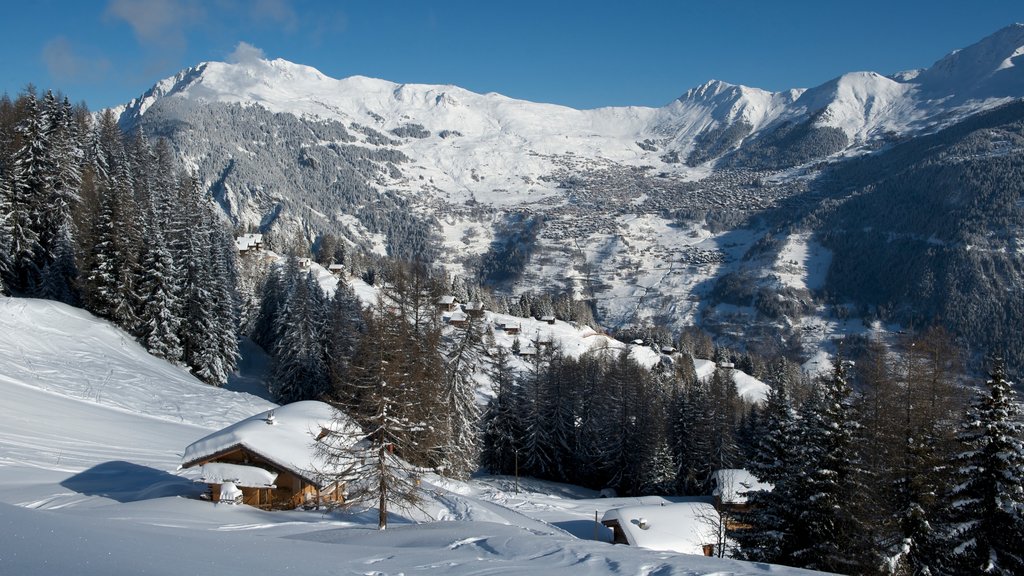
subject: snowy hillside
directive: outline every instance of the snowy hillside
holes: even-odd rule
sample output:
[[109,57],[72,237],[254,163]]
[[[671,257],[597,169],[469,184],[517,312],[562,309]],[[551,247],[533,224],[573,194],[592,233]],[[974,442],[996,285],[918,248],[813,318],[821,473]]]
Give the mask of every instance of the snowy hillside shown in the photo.
[[521,492],[514,495],[510,479],[495,478],[464,484],[434,479],[420,525],[395,517],[395,528],[379,534],[365,515],[295,511],[269,513],[243,506],[217,506],[196,498],[202,489],[175,472],[184,447],[223,425],[268,408],[264,400],[203,385],[175,368],[148,357],[125,334],[80,311],[49,302],[0,298],[0,392],[5,400],[0,405],[0,574],[205,574],[246,575],[269,572],[316,574],[343,572],[385,574],[431,570],[451,574],[506,573],[587,574],[810,574],[797,569],[648,551],[573,537],[606,536],[587,521],[600,508],[626,502],[592,500],[593,495],[571,487],[524,481]]

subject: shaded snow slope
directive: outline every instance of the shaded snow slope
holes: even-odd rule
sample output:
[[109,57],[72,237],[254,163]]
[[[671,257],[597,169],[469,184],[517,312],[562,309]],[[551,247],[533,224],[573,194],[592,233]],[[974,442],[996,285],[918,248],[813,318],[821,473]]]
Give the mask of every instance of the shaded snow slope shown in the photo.
[[[227,576],[269,573],[310,574],[344,573],[391,574],[430,571],[448,574],[686,574],[810,574],[797,569],[640,550],[574,538],[558,525],[575,526],[576,513],[558,515],[555,503],[586,495],[573,490],[524,479],[524,492],[514,496],[492,483],[457,483],[429,477],[427,511],[436,519],[458,520],[415,525],[397,516],[387,532],[375,531],[375,513],[264,512],[246,506],[216,505],[195,498],[203,490],[174,472],[185,446],[241,414],[251,415],[269,406],[263,400],[202,385],[178,369],[148,357],[121,332],[83,312],[49,302],[0,298],[0,396],[0,552],[0,574],[154,575],[219,574]],[[80,382],[106,382],[103,395],[84,393]]]

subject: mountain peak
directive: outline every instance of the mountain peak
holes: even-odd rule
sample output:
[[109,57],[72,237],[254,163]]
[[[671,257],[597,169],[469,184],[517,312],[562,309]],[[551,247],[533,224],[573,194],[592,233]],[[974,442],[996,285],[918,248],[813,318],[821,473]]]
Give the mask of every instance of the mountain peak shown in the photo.
[[970,46],[952,52],[918,75],[912,81],[920,86],[922,93],[930,97],[952,96],[957,100],[1019,97],[1024,89],[1024,24],[1014,23],[1001,29]]

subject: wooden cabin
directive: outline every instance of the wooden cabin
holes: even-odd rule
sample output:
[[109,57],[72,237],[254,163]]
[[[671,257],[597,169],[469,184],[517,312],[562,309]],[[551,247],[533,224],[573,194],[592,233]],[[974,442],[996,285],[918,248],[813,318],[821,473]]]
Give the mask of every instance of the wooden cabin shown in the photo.
[[483,302],[470,301],[463,304],[462,309],[465,313],[474,318],[479,318],[483,316]]
[[457,310],[459,302],[454,295],[443,295],[436,300],[436,305],[441,312],[452,312]]
[[330,264],[328,267],[329,272],[335,276],[340,277],[344,275],[345,269],[344,265],[340,264]]
[[520,332],[520,324],[503,324],[502,327],[506,334],[511,335],[518,335]]
[[246,234],[235,238],[236,248],[239,254],[239,256],[262,251],[262,234]]
[[291,509],[344,503],[345,485],[331,473],[316,444],[333,431],[354,431],[356,426],[325,403],[304,400],[255,415],[207,436],[188,446],[183,456],[182,469],[201,467],[198,481],[209,485],[208,497],[214,502],[222,501],[222,486],[228,485],[241,491],[241,503],[267,510]]
[[556,321],[556,320],[555,316],[549,315],[545,316],[541,316],[540,321],[544,322],[550,325],[554,325]]
[[451,313],[448,317],[448,322],[451,326],[460,328],[464,328],[468,326],[468,322],[469,318],[467,314],[461,311],[456,311]]

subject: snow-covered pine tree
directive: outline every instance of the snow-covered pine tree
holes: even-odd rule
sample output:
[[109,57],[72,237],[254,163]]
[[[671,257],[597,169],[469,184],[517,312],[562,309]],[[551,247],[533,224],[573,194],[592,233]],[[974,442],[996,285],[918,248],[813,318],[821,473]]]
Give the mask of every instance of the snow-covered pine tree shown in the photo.
[[[50,271],[49,292],[59,294],[73,294],[75,290],[74,282],[78,267],[67,261],[69,248],[73,256],[73,247],[75,243],[75,228],[73,213],[79,204],[82,181],[81,173],[82,153],[74,112],[68,100],[59,101],[48,91],[45,96],[43,106],[49,119],[47,127],[47,138],[50,143],[51,163],[54,171],[51,183],[51,193],[46,202],[47,209],[43,211],[39,229],[40,243],[46,256],[41,265],[44,269],[58,260],[58,252],[65,252],[61,257],[64,261],[57,263],[57,273]],[[57,286],[52,284],[59,281],[67,285]]]
[[352,286],[342,280],[338,282],[333,296],[330,300],[323,346],[326,354],[325,360],[331,388],[335,390],[342,388],[348,376],[350,365],[360,337],[365,329],[362,306]]
[[791,533],[800,505],[793,500],[791,479],[799,468],[796,445],[796,415],[788,391],[787,363],[783,358],[770,367],[767,382],[770,386],[761,417],[760,432],[753,456],[747,464],[749,471],[761,481],[772,485],[773,489],[748,493],[749,511],[738,515],[739,524],[746,527],[734,531],[729,535],[740,544],[740,558],[761,562],[781,562],[785,551],[790,548]]
[[13,232],[10,204],[11,185],[9,173],[5,166],[0,165],[0,295],[8,293],[7,282],[12,272],[12,252]]
[[181,342],[178,336],[181,320],[178,312],[182,309],[177,282],[177,270],[168,245],[155,198],[151,196],[147,212],[149,223],[146,227],[145,249],[142,256],[142,276],[139,289],[142,303],[139,313],[139,340],[152,355],[174,362],[181,362],[183,353]]
[[494,347],[489,371],[495,395],[489,402],[483,418],[483,447],[481,457],[482,467],[494,474],[512,474],[517,472],[519,454],[522,450],[521,441],[524,434],[520,411],[520,388],[512,374],[509,352],[503,347]]
[[781,562],[814,569],[847,573],[857,573],[877,568],[880,564],[859,516],[859,501],[869,489],[859,483],[861,470],[855,435],[859,425],[848,404],[851,392],[846,375],[847,362],[837,357],[833,373],[820,381],[814,392],[801,408],[797,429],[796,460],[798,467],[792,480],[794,500],[801,508],[798,521],[790,527],[792,554],[783,553]]
[[473,376],[482,359],[482,325],[471,316],[467,326],[454,332],[445,355],[445,368],[442,403],[443,407],[444,444],[440,447],[440,466],[444,474],[459,479],[466,479],[480,467],[480,411],[476,401],[476,383]]
[[548,412],[545,384],[546,374],[550,367],[551,355],[538,353],[531,356],[528,369],[520,374],[519,383],[522,392],[520,410],[523,427],[522,450],[520,457],[520,470],[530,475],[541,477],[548,477],[554,471],[556,466],[552,449],[551,429],[547,426],[546,416]]
[[45,251],[41,243],[40,228],[52,190],[54,169],[50,142],[47,137],[48,119],[44,110],[40,108],[34,94],[29,93],[25,98],[26,111],[24,119],[17,125],[16,130],[22,145],[15,151],[10,168],[11,175],[9,197],[12,272],[8,281],[14,291],[34,295],[38,290]]
[[53,300],[74,306],[80,305],[80,295],[78,289],[78,283],[79,271],[75,257],[72,233],[67,230],[72,224],[69,220],[63,224],[55,239],[50,258],[44,265],[41,276],[41,284],[39,292],[39,297]]
[[675,390],[670,419],[671,440],[670,445],[678,468],[677,475],[677,489],[684,494],[705,494],[704,485],[711,471],[708,456],[712,450],[712,430],[708,419],[709,387],[707,381],[695,380],[684,382]]
[[143,219],[134,198],[129,161],[122,142],[120,130],[112,111],[106,110],[98,123],[97,150],[94,157],[97,178],[96,188],[99,202],[91,235],[95,243],[86,271],[86,288],[85,299],[87,307],[96,314],[107,318],[128,331],[135,332],[137,321],[135,314],[139,300],[136,292],[139,275],[137,257],[140,252],[139,239],[135,230],[139,220]]
[[279,403],[286,403],[319,398],[327,392],[329,381],[323,346],[326,315],[325,302],[319,286],[311,274],[301,272],[296,264],[290,262],[296,258],[290,255],[286,273],[299,275],[293,280],[294,288],[288,297],[278,317],[281,336],[274,350],[273,362],[269,383],[270,390]]
[[959,438],[963,450],[955,457],[955,480],[947,502],[951,512],[950,529],[946,537],[952,553],[950,560],[943,568],[946,573],[996,574],[1006,576],[1024,573],[1024,431],[1021,409],[1007,376],[1002,358],[996,356],[990,360],[991,364],[986,392],[977,395],[960,427]]

